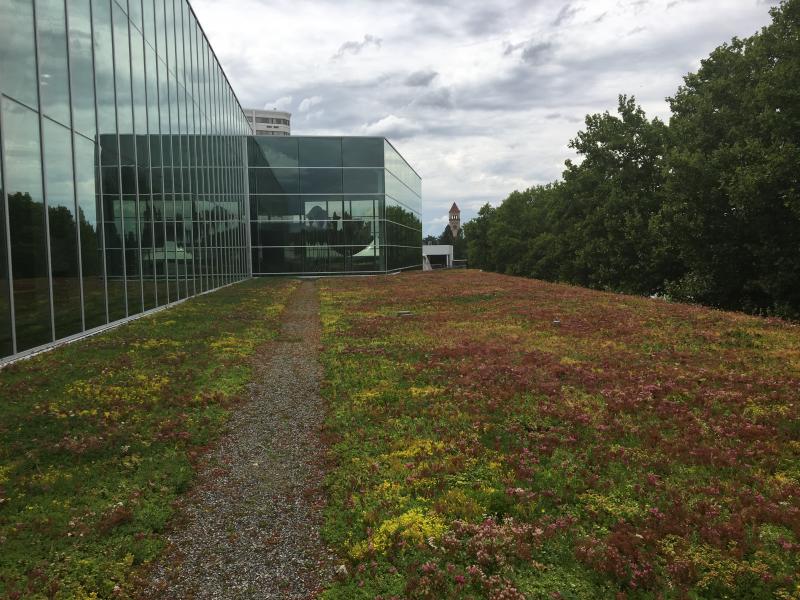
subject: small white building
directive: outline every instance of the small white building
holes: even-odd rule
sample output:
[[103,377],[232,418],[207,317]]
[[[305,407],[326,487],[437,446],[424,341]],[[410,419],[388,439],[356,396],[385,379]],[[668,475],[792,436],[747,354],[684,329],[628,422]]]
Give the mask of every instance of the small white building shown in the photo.
[[423,270],[432,270],[436,268],[452,268],[453,264],[453,245],[432,245],[422,245],[423,263]]

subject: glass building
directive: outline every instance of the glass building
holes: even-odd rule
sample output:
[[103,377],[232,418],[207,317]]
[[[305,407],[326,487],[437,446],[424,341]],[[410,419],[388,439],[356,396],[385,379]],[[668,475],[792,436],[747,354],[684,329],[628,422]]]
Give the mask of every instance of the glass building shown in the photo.
[[273,148],[254,140],[244,113],[187,0],[0,0],[0,360],[32,351],[159,307],[251,276],[255,273],[385,272],[420,264],[420,179],[384,139],[333,138],[263,138],[289,145]]
[[252,266],[254,275],[283,274],[382,273],[421,266],[421,179],[385,138],[362,137],[258,137],[248,140]]
[[246,220],[246,137],[250,132],[244,114],[187,1],[179,0],[0,0],[0,241],[0,357],[20,353],[249,276]]

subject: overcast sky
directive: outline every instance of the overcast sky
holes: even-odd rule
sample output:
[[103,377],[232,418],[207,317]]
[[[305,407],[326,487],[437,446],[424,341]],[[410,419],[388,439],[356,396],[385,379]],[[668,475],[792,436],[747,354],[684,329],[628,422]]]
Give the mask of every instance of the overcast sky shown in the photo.
[[193,0],[192,5],[244,107],[275,107],[292,112],[293,134],[379,135],[388,137],[423,178],[424,233],[441,233],[453,200],[462,208],[462,222],[470,218],[486,202],[497,204],[513,190],[558,179],[565,159],[575,155],[566,144],[583,125],[585,114],[616,109],[618,93],[633,94],[651,117],[669,118],[665,98],[675,92],[685,73],[695,70],[712,49],[735,36],[747,37],[769,22],[769,0]]

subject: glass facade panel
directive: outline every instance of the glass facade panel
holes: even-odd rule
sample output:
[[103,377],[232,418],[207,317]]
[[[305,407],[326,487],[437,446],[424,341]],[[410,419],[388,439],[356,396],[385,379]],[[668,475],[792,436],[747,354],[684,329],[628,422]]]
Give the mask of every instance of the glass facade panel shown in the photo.
[[45,184],[48,217],[55,332],[56,339],[80,332],[83,327],[81,311],[81,287],[78,263],[78,233],[75,209],[75,192],[73,180],[72,149],[72,135],[70,130],[45,118],[43,125]]
[[96,187],[95,174],[95,144],[78,135],[74,135],[75,151],[75,176],[79,223],[80,246],[85,325],[87,330],[107,323],[105,282],[101,216],[99,204],[99,191]]
[[10,234],[17,351],[22,351],[52,341],[49,280],[47,266],[45,218],[39,136],[39,122],[37,113],[4,97],[2,101],[2,125],[6,188]]
[[67,57],[67,40],[65,6],[63,0],[36,0],[36,15],[39,52],[39,79],[41,94],[41,110],[47,116],[69,126],[70,120],[69,87]]
[[[7,250],[5,224],[5,189],[3,183],[3,177],[2,168],[0,168],[0,357],[9,355],[14,352],[12,338],[12,330],[10,296],[7,262]],[[0,137],[3,133],[0,129]]]
[[341,193],[343,190],[342,185],[343,169],[315,168],[304,168],[300,170],[300,193],[305,194]]
[[344,167],[369,167],[384,168],[383,160],[384,142],[383,138],[347,138],[342,138],[342,161]]
[[0,0],[0,86],[3,93],[33,108],[38,108],[36,56],[34,29],[33,6],[31,0]]
[[342,167],[342,145],[341,138],[302,138],[298,138],[299,146],[299,167]]
[[98,0],[92,3],[95,73],[95,83],[97,110],[98,140],[101,146],[101,160],[103,164],[116,164],[117,160],[116,133],[116,109],[114,85],[114,68],[111,27],[111,16],[109,0]]
[[91,7],[89,0],[68,0],[69,38],[69,53],[73,122],[74,129],[93,140],[96,132],[95,116],[94,74],[94,64],[92,52]]

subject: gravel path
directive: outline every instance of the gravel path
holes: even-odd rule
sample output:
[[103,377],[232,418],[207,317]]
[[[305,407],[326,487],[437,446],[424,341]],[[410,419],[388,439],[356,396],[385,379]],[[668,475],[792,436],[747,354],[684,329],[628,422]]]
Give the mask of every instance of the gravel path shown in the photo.
[[322,518],[325,449],[319,437],[325,409],[319,393],[322,370],[318,360],[321,330],[316,281],[303,281],[287,303],[279,339],[265,348],[256,365],[256,375],[250,387],[251,401],[233,414],[226,434],[199,475],[198,484],[181,508],[182,524],[169,537],[170,546],[163,560],[153,569],[151,579],[140,595],[145,598],[228,599],[261,598],[311,598],[333,574],[335,558],[319,537]]

